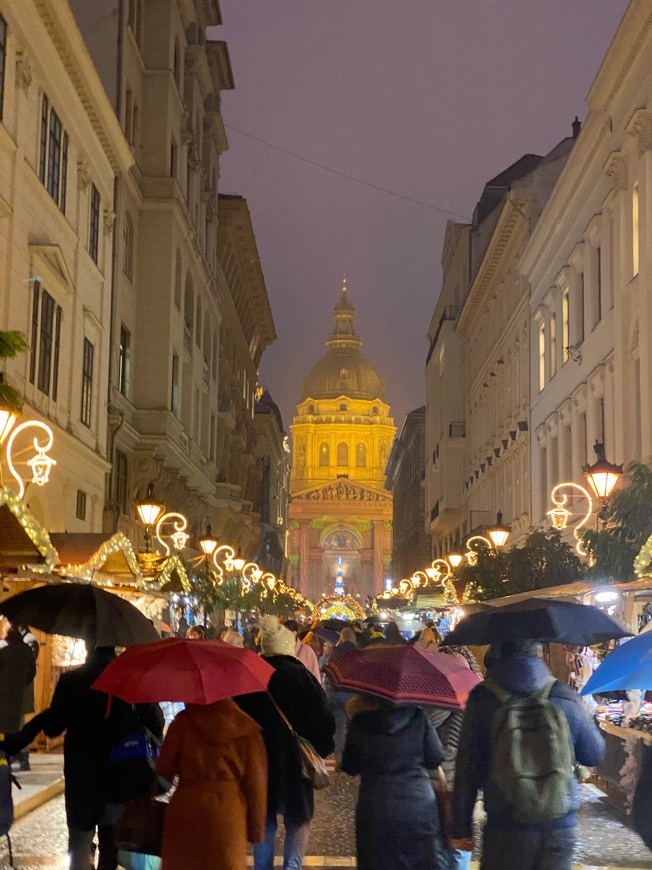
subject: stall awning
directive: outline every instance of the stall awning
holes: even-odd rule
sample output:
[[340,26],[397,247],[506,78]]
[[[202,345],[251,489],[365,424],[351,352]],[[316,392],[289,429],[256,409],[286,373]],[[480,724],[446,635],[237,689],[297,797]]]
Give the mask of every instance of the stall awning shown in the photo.
[[56,563],[57,557],[48,533],[35,519],[23,501],[16,496],[6,486],[0,486],[0,568],[7,570],[18,570],[31,567],[37,570],[51,570]]
[[609,584],[583,581],[577,581],[562,585],[538,589],[490,600],[486,602],[492,606],[499,606],[515,603],[533,598],[579,598],[606,590],[617,590],[623,592],[630,591],[636,593],[652,591],[652,582],[648,579],[638,581]]
[[133,583],[142,579],[136,556],[130,542],[123,533],[112,534],[106,533],[53,533],[51,538],[59,556],[58,573],[70,577],[91,580],[97,574],[108,575],[113,578]]

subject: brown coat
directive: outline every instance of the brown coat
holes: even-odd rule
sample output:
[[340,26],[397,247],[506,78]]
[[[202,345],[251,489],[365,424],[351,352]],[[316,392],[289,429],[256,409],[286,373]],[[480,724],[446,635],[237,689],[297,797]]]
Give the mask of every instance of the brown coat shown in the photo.
[[243,870],[246,864],[247,842],[260,842],[264,837],[267,802],[267,758],[259,726],[230,700],[223,700],[207,706],[192,705],[178,715],[170,726],[163,744],[158,764],[158,773],[169,780],[179,775],[179,782],[166,814],[163,842],[162,870]]

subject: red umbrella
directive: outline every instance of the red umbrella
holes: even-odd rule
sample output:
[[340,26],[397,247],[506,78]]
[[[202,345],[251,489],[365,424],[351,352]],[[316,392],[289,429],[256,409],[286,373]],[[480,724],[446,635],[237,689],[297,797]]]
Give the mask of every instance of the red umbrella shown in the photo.
[[343,654],[327,665],[326,672],[337,687],[380,697],[397,704],[418,704],[447,707],[453,709],[462,709],[472,688],[479,682],[480,678],[455,656],[408,645],[395,646],[375,645]]
[[206,704],[234,696],[265,690],[274,669],[266,662],[250,650],[232,646],[221,641],[172,638],[156,642],[132,646],[111,662],[91,687],[132,703],[156,702],[163,701]]

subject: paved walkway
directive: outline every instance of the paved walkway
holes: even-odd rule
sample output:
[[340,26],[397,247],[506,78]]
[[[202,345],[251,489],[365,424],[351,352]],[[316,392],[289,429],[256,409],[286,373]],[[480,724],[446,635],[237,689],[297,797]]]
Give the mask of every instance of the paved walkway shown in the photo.
[[15,774],[21,788],[14,788],[14,813],[17,820],[57,795],[62,793],[64,785],[63,774],[63,755],[59,753],[37,753],[31,752],[30,757],[31,771]]

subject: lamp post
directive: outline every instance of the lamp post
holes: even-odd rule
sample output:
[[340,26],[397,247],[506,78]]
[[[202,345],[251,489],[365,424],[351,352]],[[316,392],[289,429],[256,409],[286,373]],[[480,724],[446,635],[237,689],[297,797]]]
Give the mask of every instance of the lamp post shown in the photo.
[[149,482],[145,499],[136,505],[136,509],[139,517],[145,528],[145,552],[150,554],[152,541],[152,529],[157,523],[165,509],[164,505],[155,499],[153,483]]
[[623,475],[623,465],[618,465],[611,463],[606,460],[603,443],[596,441],[594,445],[594,450],[597,456],[597,461],[591,465],[582,466],[585,478],[601,505],[599,516],[604,521],[606,517],[606,510],[609,499],[614,489]]

